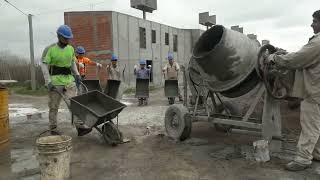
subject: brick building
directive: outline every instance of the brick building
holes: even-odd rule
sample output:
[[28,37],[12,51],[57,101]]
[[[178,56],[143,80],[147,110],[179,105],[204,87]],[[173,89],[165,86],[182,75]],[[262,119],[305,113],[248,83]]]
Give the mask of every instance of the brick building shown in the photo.
[[[75,46],[81,45],[85,47],[87,52],[88,57],[105,65],[110,63],[111,54],[114,53],[119,57],[119,63],[124,75],[124,82],[130,86],[135,85],[135,78],[133,74],[133,68],[135,64],[138,64],[138,60],[142,58],[146,60],[148,65],[152,65],[152,75],[151,80],[153,84],[158,85],[163,84],[163,78],[161,70],[167,61],[166,58],[168,52],[174,52],[175,60],[180,64],[186,64],[189,60],[191,56],[193,46],[203,31],[198,29],[182,29],[176,28],[124,14],[111,11],[85,11],[81,12],[64,12],[65,24],[69,25],[73,30],[74,36],[72,43]],[[87,77],[90,79],[96,79],[96,67],[88,67]],[[107,79],[104,67],[99,75],[103,85]]]

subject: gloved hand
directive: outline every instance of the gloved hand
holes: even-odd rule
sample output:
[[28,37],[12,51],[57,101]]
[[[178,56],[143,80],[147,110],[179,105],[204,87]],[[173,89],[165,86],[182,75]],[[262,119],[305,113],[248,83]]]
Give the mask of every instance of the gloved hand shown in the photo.
[[75,81],[76,85],[80,85],[80,84],[82,80],[81,76],[79,75],[75,75]]
[[152,66],[153,65],[148,65],[148,68],[151,68]]
[[78,63],[78,64],[80,68],[84,68],[84,64],[82,63]]
[[102,64],[98,63],[96,63],[96,66],[100,68],[102,67]]
[[274,64],[274,60],[275,62],[274,58],[275,54],[271,54],[267,56],[265,60],[266,63],[271,64],[269,63]]
[[47,84],[47,87],[48,91],[52,91],[56,88],[55,87],[51,82]]
[[139,67],[136,65],[134,65],[134,69],[137,69]]

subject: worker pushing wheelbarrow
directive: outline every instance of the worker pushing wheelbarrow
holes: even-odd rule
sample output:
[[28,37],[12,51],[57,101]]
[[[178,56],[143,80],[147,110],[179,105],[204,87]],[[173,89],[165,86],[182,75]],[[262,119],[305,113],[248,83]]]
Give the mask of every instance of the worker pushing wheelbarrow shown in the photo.
[[[146,67],[146,61],[143,59],[142,58],[139,62],[140,66],[139,69],[135,64],[134,71],[134,75],[136,75],[136,98],[138,98],[138,104],[139,106],[144,105],[148,105],[149,91],[149,90],[150,70],[147,68]],[[150,68],[152,66],[148,67]]]
[[[77,69],[76,60],[74,49],[69,43],[73,36],[70,26],[62,25],[57,29],[58,42],[46,47],[43,53],[41,67],[46,85],[48,89],[49,123],[49,130],[52,135],[60,135],[57,124],[57,119],[58,111],[61,99],[62,99],[67,103],[68,107],[72,113],[72,118],[78,132],[78,136],[82,136],[91,132],[93,128],[97,129],[109,143],[114,144],[121,141],[121,134],[118,129],[113,123],[112,121],[121,111],[126,106],[123,104],[105,95],[98,91],[92,91],[76,97],[76,84],[81,84],[82,79]],[[97,127],[101,125],[101,128]]]
[[[65,102],[72,115],[72,123],[76,117],[78,121],[80,120],[84,125],[90,129],[96,129],[102,136],[106,142],[112,145],[116,145],[117,144],[122,143],[122,134],[118,128],[118,114],[127,106],[120,102],[106,95],[101,92],[96,90],[90,91],[81,95],[73,97],[69,97],[64,94],[64,90],[54,89],[62,98]],[[112,120],[117,117],[117,124],[116,126]],[[85,86],[84,89],[88,89]]]

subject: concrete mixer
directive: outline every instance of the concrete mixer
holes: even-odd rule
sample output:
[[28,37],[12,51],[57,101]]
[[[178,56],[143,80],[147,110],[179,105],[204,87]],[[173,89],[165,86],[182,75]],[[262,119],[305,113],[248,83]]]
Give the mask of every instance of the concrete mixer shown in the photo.
[[[192,125],[193,122],[202,121],[207,121],[219,128],[229,132],[259,135],[268,140],[277,139],[281,139],[281,121],[279,103],[279,99],[287,97],[288,91],[279,95],[283,88],[276,88],[273,84],[277,79],[264,71],[270,70],[270,66],[264,66],[262,60],[262,54],[267,53],[273,53],[277,50],[271,45],[260,47],[260,44],[241,33],[226,28],[220,25],[216,25],[203,33],[195,45],[192,56],[189,62],[189,66],[183,71],[184,81],[184,98],[188,97],[188,89],[190,89],[192,94],[196,99],[195,104],[187,104],[185,99],[184,105],[173,105],[168,108],[165,115],[165,126],[167,134],[171,137],[177,140],[184,140],[190,137]],[[231,102],[224,101],[225,97],[230,98],[237,98],[247,94],[250,92],[254,94],[248,98],[250,106],[243,116],[239,109]],[[264,97],[262,118],[252,118],[251,116],[263,96]],[[204,103],[199,105],[199,98],[205,97]]]

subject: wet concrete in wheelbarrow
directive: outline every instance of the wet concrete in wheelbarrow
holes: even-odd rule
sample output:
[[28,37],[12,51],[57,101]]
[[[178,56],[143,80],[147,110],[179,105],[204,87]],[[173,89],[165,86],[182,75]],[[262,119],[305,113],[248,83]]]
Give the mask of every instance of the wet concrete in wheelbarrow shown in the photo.
[[[240,179],[251,180],[270,180],[277,179],[281,180],[320,179],[320,164],[315,162],[310,169],[300,172],[288,172],[283,169],[283,165],[292,159],[292,154],[285,152],[281,155],[282,160],[274,156],[268,163],[259,163],[254,161],[252,157],[252,142],[259,139],[256,137],[218,132],[207,123],[193,123],[192,138],[184,142],[176,142],[168,138],[165,134],[163,124],[164,112],[168,106],[161,90],[152,95],[149,106],[145,107],[137,107],[135,99],[131,96],[124,98],[129,106],[119,114],[119,127],[124,136],[130,138],[130,142],[113,147],[105,143],[98,132],[94,131],[83,137],[77,137],[75,129],[70,125],[70,115],[63,104],[64,110],[59,111],[59,128],[63,133],[72,137],[72,149],[71,172],[72,179],[83,180],[93,179],[97,180],[114,179],[142,180],[157,179],[208,179],[225,179],[236,180]],[[14,179],[34,180],[40,178],[39,173],[35,141],[39,134],[48,128],[47,113],[43,113],[41,118],[29,119],[25,116],[17,117],[11,117],[10,121],[11,135],[11,162],[11,173]],[[42,111],[46,111],[46,98],[32,97],[19,97],[11,96],[11,102],[29,104]],[[290,127],[284,131],[297,138],[295,131],[298,127],[297,118],[293,119],[291,112]],[[295,143],[288,143],[284,146],[290,149],[294,148]],[[1,179],[6,179],[2,174]],[[293,127],[292,122],[297,124]],[[287,159],[282,159],[286,155]]]

